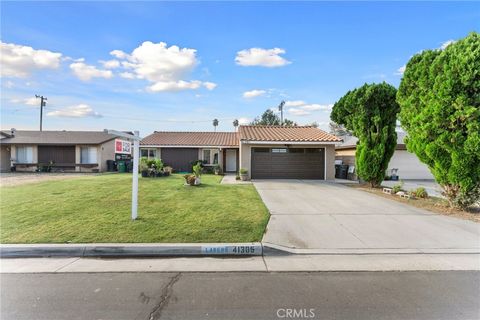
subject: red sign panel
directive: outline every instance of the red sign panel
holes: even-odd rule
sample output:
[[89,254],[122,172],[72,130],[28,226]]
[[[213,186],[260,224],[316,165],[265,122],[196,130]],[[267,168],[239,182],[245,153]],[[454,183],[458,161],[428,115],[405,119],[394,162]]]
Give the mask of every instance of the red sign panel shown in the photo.
[[126,154],[131,154],[131,142],[118,139],[116,139],[115,142],[115,153]]

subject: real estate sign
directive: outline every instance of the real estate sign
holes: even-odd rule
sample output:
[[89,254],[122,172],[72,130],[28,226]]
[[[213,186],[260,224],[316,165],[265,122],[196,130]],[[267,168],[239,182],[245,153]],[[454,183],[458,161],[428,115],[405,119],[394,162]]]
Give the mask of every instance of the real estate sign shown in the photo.
[[132,142],[119,139],[115,139],[115,153],[120,154],[131,154],[131,143]]

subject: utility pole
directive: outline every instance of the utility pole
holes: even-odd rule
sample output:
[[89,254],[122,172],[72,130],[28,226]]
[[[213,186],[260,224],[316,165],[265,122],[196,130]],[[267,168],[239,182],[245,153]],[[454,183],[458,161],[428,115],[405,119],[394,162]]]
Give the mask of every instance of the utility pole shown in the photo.
[[43,96],[35,95],[36,98],[40,98],[41,99],[40,108],[40,131],[42,131],[43,113],[43,107],[47,106],[46,105],[46,102],[47,98]]
[[281,114],[281,121],[280,123],[283,127],[283,109],[285,102],[286,101],[281,101],[281,102],[278,107],[279,110]]

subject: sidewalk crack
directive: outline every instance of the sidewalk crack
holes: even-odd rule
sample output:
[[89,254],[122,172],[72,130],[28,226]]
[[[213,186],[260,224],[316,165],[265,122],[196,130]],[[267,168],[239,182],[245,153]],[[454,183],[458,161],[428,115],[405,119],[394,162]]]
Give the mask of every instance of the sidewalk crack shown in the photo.
[[181,273],[177,273],[174,277],[171,278],[169,282],[163,289],[161,293],[159,302],[156,304],[149,315],[148,320],[151,320],[160,319],[163,310],[168,304],[170,299],[173,292],[173,287],[178,280],[180,279],[181,275]]
[[366,247],[368,247],[366,243],[359,238],[355,233],[350,230],[342,223],[336,219],[335,218],[333,215],[330,215],[340,226],[348,232],[354,237],[362,243]]
[[65,268],[76,262],[82,258],[77,258],[72,261],[68,263],[67,264],[60,267],[58,269],[54,270],[54,273],[56,273],[60,271],[60,270]]

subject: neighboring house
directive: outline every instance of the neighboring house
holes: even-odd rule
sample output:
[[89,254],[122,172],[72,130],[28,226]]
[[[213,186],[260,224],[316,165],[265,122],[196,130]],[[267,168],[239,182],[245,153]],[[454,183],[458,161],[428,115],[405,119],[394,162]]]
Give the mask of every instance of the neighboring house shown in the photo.
[[129,142],[117,139],[114,135],[108,134],[103,131],[26,131],[13,129],[9,131],[1,131],[0,145],[1,149],[1,171],[9,171],[12,166],[18,171],[33,171],[48,166],[53,163],[52,171],[85,172],[107,171],[107,160],[113,160],[121,158],[127,154],[131,154]]
[[0,172],[6,172],[10,170],[11,163],[10,160],[10,153],[7,145],[5,145],[2,143],[4,139],[9,138],[12,136],[10,134],[6,132],[0,131]]
[[[430,180],[434,178],[428,167],[417,158],[415,154],[408,152],[404,143],[404,139],[406,135],[404,132],[397,132],[397,144],[396,149],[389,163],[386,174],[390,175],[393,169],[398,169],[397,174],[400,179],[409,180]],[[343,164],[351,166],[355,166],[355,155],[358,138],[351,136],[342,136],[344,142],[336,146],[336,154],[335,156],[336,160],[342,160]]]
[[342,140],[317,128],[306,126],[289,127],[275,126],[240,126],[238,132],[155,132],[141,140],[141,155],[151,158],[161,158],[166,165],[170,165],[178,172],[191,171],[191,161],[202,160],[208,165],[219,165],[226,172],[237,172],[241,168],[248,170],[249,177],[255,179],[283,178],[288,179],[315,179],[334,180],[335,145],[341,142]]

